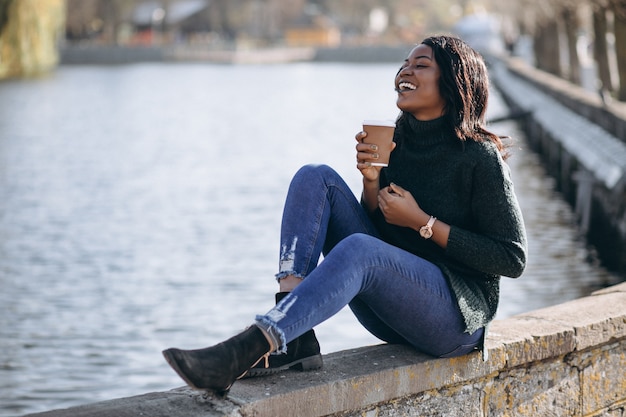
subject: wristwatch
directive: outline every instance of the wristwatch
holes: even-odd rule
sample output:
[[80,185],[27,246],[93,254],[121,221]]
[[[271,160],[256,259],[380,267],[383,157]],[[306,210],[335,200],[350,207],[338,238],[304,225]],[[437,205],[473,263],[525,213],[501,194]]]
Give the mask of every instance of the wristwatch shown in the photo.
[[433,216],[432,215],[426,225],[422,226],[419,231],[420,235],[425,239],[427,239],[431,238],[433,234],[432,227],[436,221],[436,217]]

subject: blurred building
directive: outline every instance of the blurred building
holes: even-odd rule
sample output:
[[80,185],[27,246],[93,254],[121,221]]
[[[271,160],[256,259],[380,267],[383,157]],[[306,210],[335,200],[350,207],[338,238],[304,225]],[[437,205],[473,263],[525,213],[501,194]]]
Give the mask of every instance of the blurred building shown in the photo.
[[339,28],[330,18],[319,13],[306,13],[296,20],[285,29],[284,36],[285,42],[287,46],[302,47],[337,47],[341,42],[341,32]]
[[130,22],[133,33],[131,43],[136,44],[152,44],[158,41],[165,41],[169,43],[184,40],[191,38],[197,33],[208,33],[212,31],[209,17],[211,0],[182,0],[165,3],[157,0],[141,1],[134,8]]
[[113,43],[122,44],[145,45],[181,43],[202,44],[222,44],[227,43],[256,45],[260,46],[281,44],[291,46],[334,46],[340,44],[341,30],[329,16],[306,0],[118,0],[67,0],[68,17],[67,38],[70,42],[86,41],[107,44]]

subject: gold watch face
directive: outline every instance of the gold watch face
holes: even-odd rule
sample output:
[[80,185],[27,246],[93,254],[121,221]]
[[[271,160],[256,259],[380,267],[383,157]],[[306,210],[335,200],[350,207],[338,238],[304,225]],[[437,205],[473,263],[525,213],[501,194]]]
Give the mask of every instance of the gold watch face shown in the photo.
[[432,235],[433,234],[432,229],[431,227],[426,225],[421,227],[419,232],[422,237],[426,239],[429,239]]

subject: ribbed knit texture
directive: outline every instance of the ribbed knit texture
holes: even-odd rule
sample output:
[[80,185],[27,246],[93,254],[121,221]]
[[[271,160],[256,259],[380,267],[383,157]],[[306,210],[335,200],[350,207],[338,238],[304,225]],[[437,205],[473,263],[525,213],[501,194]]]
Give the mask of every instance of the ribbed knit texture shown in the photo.
[[465,320],[467,332],[471,333],[486,325],[494,318],[499,300],[499,275],[518,277],[523,271],[526,260],[526,236],[522,217],[510,177],[509,169],[492,142],[459,141],[452,130],[446,127],[444,118],[423,122],[406,113],[398,123],[394,139],[398,145],[392,153],[389,166],[381,171],[380,186],[385,188],[391,181],[409,191],[424,211],[451,226],[447,249],[443,249],[430,240],[423,239],[416,230],[387,224],[379,209],[372,214],[375,223],[385,241],[411,252],[439,266],[448,280]]

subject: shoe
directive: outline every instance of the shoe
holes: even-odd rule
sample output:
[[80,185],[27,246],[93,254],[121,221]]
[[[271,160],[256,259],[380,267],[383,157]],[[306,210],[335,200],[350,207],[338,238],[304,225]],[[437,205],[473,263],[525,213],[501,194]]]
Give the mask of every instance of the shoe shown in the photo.
[[208,348],[193,350],[183,350],[175,348],[171,348],[163,351],[164,357],[177,374],[191,387],[198,390],[212,391],[219,395],[225,396],[234,382],[265,357],[269,355],[271,346],[264,334],[257,326],[253,325],[241,333],[223,342]]
[[[312,329],[287,344],[287,354],[273,354],[268,357],[268,362],[260,362],[250,369],[242,378],[246,378],[273,374],[290,369],[297,369],[303,371],[313,370],[322,368],[323,364],[323,360],[320,351],[320,346],[313,329]],[[281,292],[276,294],[276,304],[289,294],[288,292]]]

